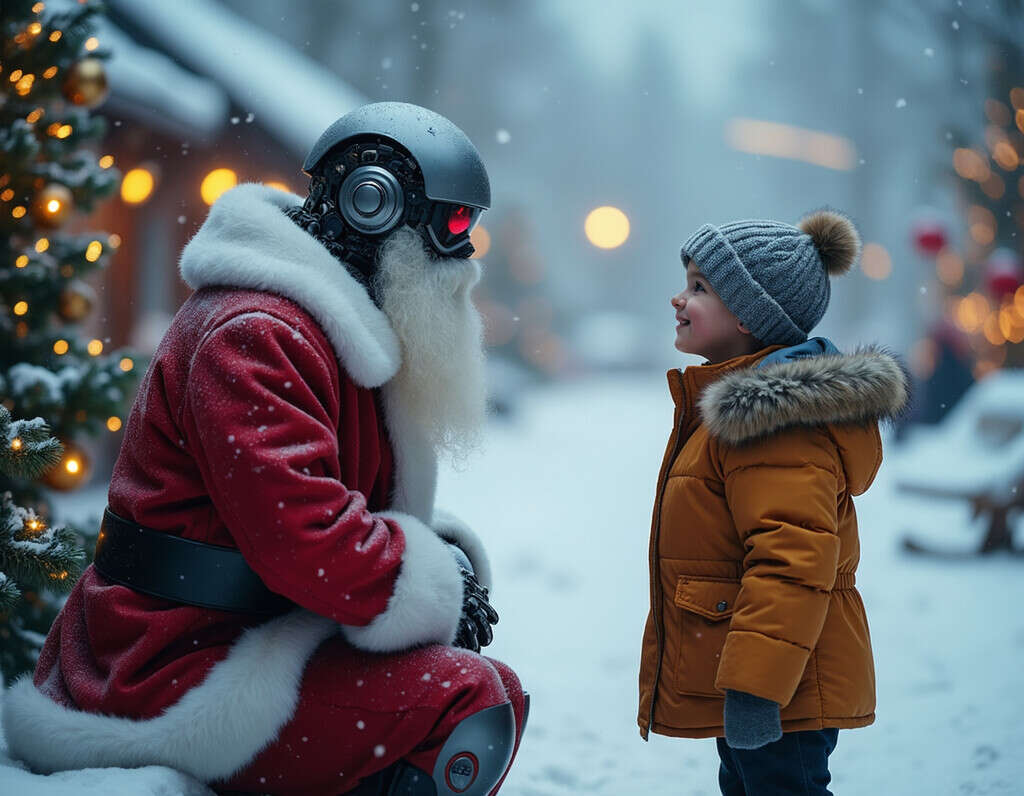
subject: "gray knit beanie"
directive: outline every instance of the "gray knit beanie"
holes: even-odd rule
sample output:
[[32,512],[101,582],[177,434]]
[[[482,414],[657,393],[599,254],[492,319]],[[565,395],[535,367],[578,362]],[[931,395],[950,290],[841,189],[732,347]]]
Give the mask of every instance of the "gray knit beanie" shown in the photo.
[[825,313],[830,299],[830,277],[846,273],[854,264],[861,248],[860,238],[851,220],[841,213],[822,209],[806,216],[796,226],[767,220],[748,220],[733,222],[720,227],[704,224],[684,243],[681,252],[682,260],[692,259],[730,311],[765,345],[803,343]]

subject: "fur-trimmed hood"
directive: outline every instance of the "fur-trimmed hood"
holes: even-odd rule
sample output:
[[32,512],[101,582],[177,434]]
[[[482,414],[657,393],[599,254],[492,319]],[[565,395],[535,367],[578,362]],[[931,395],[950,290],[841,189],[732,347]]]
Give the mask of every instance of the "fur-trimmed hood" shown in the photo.
[[893,423],[908,410],[910,397],[910,377],[904,362],[880,345],[868,344],[844,355],[828,343],[824,353],[794,358],[784,356],[790,349],[783,349],[770,355],[772,361],[727,372],[704,389],[699,400],[700,415],[710,435],[730,445],[742,445],[793,427],[829,425],[840,450],[848,476],[856,487],[866,488],[879,462],[867,473],[854,464],[865,459],[854,453],[867,447],[877,447],[877,423]]

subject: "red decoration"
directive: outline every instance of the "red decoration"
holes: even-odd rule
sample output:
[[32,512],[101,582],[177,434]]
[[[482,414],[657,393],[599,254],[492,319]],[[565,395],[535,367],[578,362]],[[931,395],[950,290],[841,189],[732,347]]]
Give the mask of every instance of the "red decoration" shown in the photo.
[[985,284],[990,295],[997,301],[1001,301],[1005,296],[1014,294],[1017,289],[1024,281],[1024,270],[1019,256],[1009,248],[1001,247],[992,252],[985,265]]
[[912,229],[912,237],[916,250],[925,256],[934,257],[947,245],[948,238],[944,224],[935,217],[925,216],[914,222]]

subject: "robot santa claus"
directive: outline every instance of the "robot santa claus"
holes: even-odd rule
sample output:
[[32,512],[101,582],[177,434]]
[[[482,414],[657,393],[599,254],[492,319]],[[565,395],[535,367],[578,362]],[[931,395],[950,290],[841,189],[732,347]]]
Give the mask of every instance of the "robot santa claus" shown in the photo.
[[475,446],[486,414],[481,323],[469,295],[480,276],[469,235],[491,198],[488,177],[478,152],[464,133],[446,118],[416,105],[388,102],[363,106],[337,120],[315,143],[303,167],[311,179],[305,199],[260,184],[243,184],[222,195],[180,257],[180,274],[194,292],[177,313],[140,385],[113,474],[95,560],[77,584],[49,633],[34,676],[14,685],[5,700],[4,723],[10,751],[40,773],[90,767],[164,765],[189,773],[221,793],[479,795],[495,793],[512,763],[527,718],[529,699],[511,668],[479,653],[498,618],[489,602],[490,567],[480,539],[464,523],[434,506],[438,456],[463,454]]

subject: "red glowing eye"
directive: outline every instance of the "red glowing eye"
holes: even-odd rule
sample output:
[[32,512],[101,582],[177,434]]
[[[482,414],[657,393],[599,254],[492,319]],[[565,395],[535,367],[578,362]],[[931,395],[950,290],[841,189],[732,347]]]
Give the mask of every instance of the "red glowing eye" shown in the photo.
[[471,219],[471,213],[469,208],[465,206],[457,206],[452,211],[448,219],[447,225],[449,232],[453,235],[459,235],[465,232],[469,228]]

